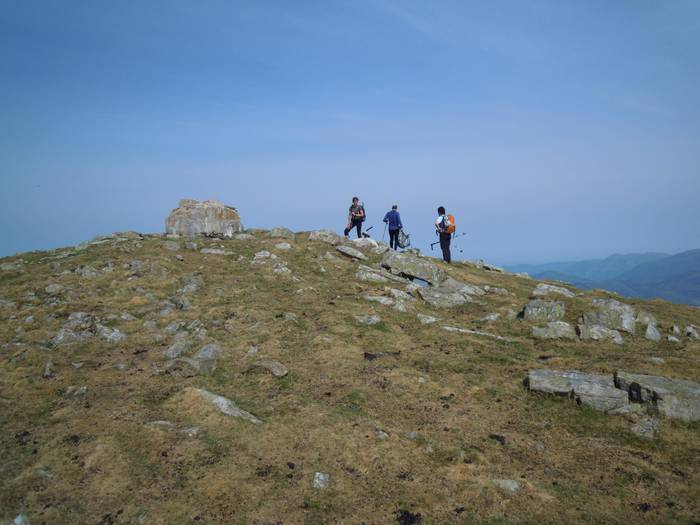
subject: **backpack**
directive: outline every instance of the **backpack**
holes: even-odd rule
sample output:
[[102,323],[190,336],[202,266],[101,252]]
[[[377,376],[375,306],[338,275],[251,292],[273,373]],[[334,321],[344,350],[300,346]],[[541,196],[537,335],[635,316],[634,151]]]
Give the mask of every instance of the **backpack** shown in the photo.
[[448,214],[443,216],[440,225],[441,231],[444,233],[451,234],[455,233],[456,229],[455,219],[452,214]]
[[410,235],[405,233],[402,228],[399,232],[398,236],[398,240],[397,242],[399,247],[403,249],[410,247],[411,243],[410,242]]
[[363,202],[360,206],[363,212],[363,215],[361,219],[361,222],[364,222],[366,219],[366,212]]

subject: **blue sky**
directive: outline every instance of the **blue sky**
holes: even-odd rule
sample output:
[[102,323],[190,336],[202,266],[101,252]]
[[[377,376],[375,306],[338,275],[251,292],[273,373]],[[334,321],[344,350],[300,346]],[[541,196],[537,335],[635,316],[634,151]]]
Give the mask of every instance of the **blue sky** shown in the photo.
[[465,237],[461,257],[487,259],[501,264],[586,258],[638,251],[678,252],[700,246],[700,1],[418,1],[410,0],[296,1],[0,1],[0,255],[70,245],[100,234],[119,230],[162,231],[164,219],[180,198],[217,198],[239,208],[248,227],[270,227],[281,223],[293,229],[343,228],[350,197],[358,194],[367,206],[370,224],[381,234],[381,216],[397,202],[416,246],[428,251],[435,208],[442,204],[455,214]]

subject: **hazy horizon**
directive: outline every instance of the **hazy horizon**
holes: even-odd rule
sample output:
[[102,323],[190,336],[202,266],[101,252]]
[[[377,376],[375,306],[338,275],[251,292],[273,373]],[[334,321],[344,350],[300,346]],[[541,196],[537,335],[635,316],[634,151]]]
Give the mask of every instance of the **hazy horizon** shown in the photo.
[[114,3],[31,1],[5,4],[0,22],[0,100],[4,133],[0,134],[0,255],[76,244],[97,235],[123,230],[163,231],[165,218],[181,198],[218,199],[239,208],[246,226],[267,228],[281,224],[297,231],[326,228],[342,231],[352,195],[364,200],[375,237],[381,238],[383,214],[396,202],[415,245],[429,254],[436,206],[443,205],[457,216],[464,259],[483,259],[502,265],[603,258],[615,253],[663,252],[673,254],[699,247],[700,143],[700,3],[688,0],[661,4],[649,2],[440,2],[373,0],[354,2],[206,2],[195,7],[184,2]]

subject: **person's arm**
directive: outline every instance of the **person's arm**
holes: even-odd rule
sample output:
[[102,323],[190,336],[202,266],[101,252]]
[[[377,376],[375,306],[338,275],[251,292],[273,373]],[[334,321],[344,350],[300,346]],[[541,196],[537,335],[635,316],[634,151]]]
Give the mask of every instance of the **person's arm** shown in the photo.
[[387,212],[384,217],[383,220],[383,222],[388,223],[388,220],[389,212]]
[[398,211],[397,213],[398,223],[399,229],[403,229],[403,225],[401,219],[400,213]]

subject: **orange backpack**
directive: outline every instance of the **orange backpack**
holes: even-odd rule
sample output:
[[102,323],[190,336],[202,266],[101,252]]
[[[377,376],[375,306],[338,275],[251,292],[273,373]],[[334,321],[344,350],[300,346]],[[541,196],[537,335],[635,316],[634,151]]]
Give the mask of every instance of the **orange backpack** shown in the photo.
[[450,223],[450,226],[448,227],[446,232],[450,234],[454,234],[456,230],[456,224],[455,220],[454,215],[448,213],[447,217]]

